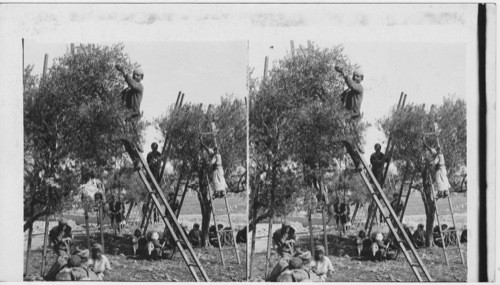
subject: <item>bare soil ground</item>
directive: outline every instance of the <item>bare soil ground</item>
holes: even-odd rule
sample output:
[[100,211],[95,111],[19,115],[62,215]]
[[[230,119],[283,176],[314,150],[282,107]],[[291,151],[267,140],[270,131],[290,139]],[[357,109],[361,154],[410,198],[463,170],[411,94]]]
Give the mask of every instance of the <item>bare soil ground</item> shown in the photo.
[[[328,235],[329,247],[329,252],[328,256],[332,262],[335,270],[333,276],[328,277],[327,282],[411,282],[418,281],[402,253],[398,256],[397,260],[379,261],[376,262],[362,259],[357,257],[357,249],[354,245],[355,236],[341,237],[334,235]],[[424,264],[435,281],[466,282],[467,274],[467,264],[461,264],[460,258],[456,247],[450,247],[448,253],[450,257],[450,266],[446,266],[444,255],[442,248],[436,247],[431,248],[425,248],[417,250]],[[254,254],[254,267],[252,271],[252,277],[251,281],[262,281],[265,274],[265,265],[266,253],[262,252]],[[278,254],[273,250],[272,252],[269,273],[278,260]],[[309,239],[305,237],[299,240],[298,245],[304,248],[309,248]],[[322,244],[322,236],[316,235],[315,244]],[[466,249],[466,244],[462,246]]]
[[[165,259],[156,261],[136,260],[132,255],[132,239],[131,235],[138,223],[129,223],[123,232],[123,237],[114,236],[114,230],[110,228],[108,217],[104,222],[105,254],[110,259],[112,270],[104,277],[104,281],[137,281],[148,282],[171,281],[189,282],[195,280],[178,251],[172,260]],[[198,248],[194,249],[200,261],[211,281],[218,282],[241,282],[246,280],[246,244],[238,244],[241,264],[238,264],[234,250],[224,250],[224,254],[226,266],[222,265],[219,251],[216,247]],[[42,266],[43,236],[44,222],[37,220],[32,242],[32,249],[25,281],[39,280]],[[201,216],[199,212],[199,204],[195,195],[188,195],[184,204],[179,221],[190,229],[195,222],[201,223]],[[246,226],[246,199],[242,199],[239,194],[229,197],[229,203],[231,207],[233,226],[238,229]],[[63,215],[75,222],[75,240],[74,245],[83,248],[87,248],[83,214],[78,212],[67,213]],[[90,214],[90,221],[91,243],[100,243],[100,233],[96,223],[95,214]],[[57,258],[52,249],[48,249],[46,271]],[[149,226],[147,230],[155,230],[162,233],[165,225],[161,222]],[[140,221],[141,217],[140,211],[134,210],[131,216],[131,220]],[[216,208],[220,210],[224,201],[220,199],[214,202]],[[27,232],[25,232],[24,258],[26,258]],[[52,221],[49,226],[54,226],[58,221]],[[222,220],[224,224],[229,225]]]

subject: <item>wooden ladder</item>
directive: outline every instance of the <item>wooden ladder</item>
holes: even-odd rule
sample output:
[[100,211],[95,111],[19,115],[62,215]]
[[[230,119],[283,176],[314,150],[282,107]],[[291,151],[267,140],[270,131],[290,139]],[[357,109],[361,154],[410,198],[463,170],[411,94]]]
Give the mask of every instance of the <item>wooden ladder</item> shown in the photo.
[[[196,270],[197,268],[205,282],[209,282],[210,280],[192,247],[183,229],[180,225],[177,219],[161,189],[158,183],[155,179],[146,161],[138,152],[136,146],[126,140],[121,140],[124,145],[132,160],[139,159],[143,167],[144,171],[138,169],[138,173],[153,201],[153,205],[158,209],[159,213],[183,258],[192,275],[197,282],[201,281]],[[146,177],[149,177],[152,182],[152,187]],[[183,246],[183,241],[187,248],[187,253]],[[162,206],[165,206],[165,211],[162,211]],[[176,233],[176,232],[181,234],[179,238]],[[190,260],[188,252],[191,258]]]
[[[227,195],[223,196],[225,207],[225,211],[221,208],[218,212],[215,208],[215,205],[212,194],[212,190],[207,176],[208,187],[210,200],[212,205],[212,215],[218,243],[218,248],[223,266],[225,266],[224,250],[230,250],[234,249],[238,264],[241,265],[241,261],[240,259],[238,246],[236,240],[237,230],[233,227],[230,209],[227,197]],[[217,221],[221,219],[219,218],[218,220],[218,216],[227,214],[227,217],[229,224],[230,229],[225,229],[219,230]],[[231,236],[232,246],[223,248],[223,243],[220,241],[223,233],[225,237],[228,232]],[[226,240],[224,238],[224,243]]]
[[[359,172],[364,182],[371,194],[376,205],[381,212],[390,230],[394,236],[396,241],[399,245],[404,255],[419,282],[425,281],[421,273],[418,269],[419,268],[427,279],[427,281],[432,282],[433,280],[424,264],[405,231],[402,224],[399,220],[390,203],[364,158],[360,154],[359,150],[355,147],[355,154],[359,156],[360,162],[369,177],[369,179],[362,170]],[[383,203],[389,211],[389,217],[382,211]],[[410,254],[411,253],[416,261],[416,263],[414,263]],[[409,247],[409,251],[406,249],[405,242]],[[374,188],[370,182],[370,178],[373,181]],[[403,239],[400,237],[398,232],[402,233]],[[379,197],[381,197],[381,202]]]
[[[448,195],[447,200],[448,200],[449,210],[448,212],[440,212],[435,195],[434,188],[431,175],[429,173],[429,178],[431,182],[432,192],[433,199],[435,203],[436,210],[435,214],[439,229],[439,233],[441,238],[443,251],[444,252],[445,260],[448,267],[449,265],[449,259],[447,251],[452,250],[457,250],[459,251],[461,263],[463,264],[465,263],[463,253],[462,251],[465,250],[461,245],[457,227],[455,222],[454,213],[450,197],[452,195]],[[444,215],[451,215],[453,225],[453,229],[442,230],[440,216]],[[444,233],[451,233],[449,234],[455,233],[456,237],[457,247],[451,248],[446,246],[445,238]]]

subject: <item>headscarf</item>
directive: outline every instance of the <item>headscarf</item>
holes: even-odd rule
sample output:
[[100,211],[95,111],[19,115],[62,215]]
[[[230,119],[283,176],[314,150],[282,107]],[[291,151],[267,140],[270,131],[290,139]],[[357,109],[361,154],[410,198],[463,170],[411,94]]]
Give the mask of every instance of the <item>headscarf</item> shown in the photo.
[[144,72],[142,68],[138,67],[133,70],[133,71],[134,76],[135,74],[144,76]]
[[102,254],[103,252],[103,246],[101,244],[97,243],[96,242],[93,246],[93,250],[96,251],[94,250],[99,250]]
[[291,225],[289,221],[283,221],[282,224],[283,229],[284,228],[292,226]]
[[59,221],[59,225],[67,225],[68,224],[68,220],[66,218],[62,217]]
[[353,75],[365,76],[364,75],[364,73],[361,68],[358,68],[354,70]]
[[323,252],[321,253],[325,254],[325,247],[322,245],[318,245],[315,247],[315,251],[318,252]]
[[303,264],[302,259],[301,259],[298,257],[293,257],[289,262],[289,268],[292,269],[296,269],[301,268]]
[[69,258],[68,263],[68,267],[77,267],[81,265],[81,261],[82,261],[80,257],[77,255],[73,255]]

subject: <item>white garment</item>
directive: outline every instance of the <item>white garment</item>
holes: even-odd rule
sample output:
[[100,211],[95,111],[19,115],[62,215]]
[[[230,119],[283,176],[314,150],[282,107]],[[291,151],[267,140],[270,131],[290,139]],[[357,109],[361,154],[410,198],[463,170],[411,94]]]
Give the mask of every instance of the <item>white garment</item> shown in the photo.
[[89,263],[90,267],[96,273],[101,281],[103,277],[103,273],[107,270],[112,270],[110,264],[109,260],[105,255],[101,255],[101,259],[89,259]]
[[331,260],[327,257],[325,256],[320,260],[315,260],[313,265],[312,266],[313,271],[319,276],[321,282],[322,282],[326,281],[327,275],[329,271],[333,272],[334,270]]

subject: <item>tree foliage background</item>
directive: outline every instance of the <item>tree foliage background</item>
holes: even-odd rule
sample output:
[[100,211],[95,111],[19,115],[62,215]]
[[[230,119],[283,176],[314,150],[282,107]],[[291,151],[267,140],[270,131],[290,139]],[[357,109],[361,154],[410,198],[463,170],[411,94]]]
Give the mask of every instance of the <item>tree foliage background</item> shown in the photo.
[[123,149],[118,139],[125,138],[135,141],[140,140],[140,135],[145,125],[141,122],[136,125],[130,124],[126,119],[129,115],[129,111],[125,109],[121,100],[121,93],[125,86],[124,78],[113,68],[117,64],[124,66],[126,70],[131,71],[134,65],[125,52],[122,43],[109,46],[83,46],[73,54],[68,50],[63,56],[54,59],[44,78],[31,75],[32,67],[28,66],[25,71],[24,84],[24,131],[25,189],[24,193],[25,211],[25,231],[33,220],[43,215],[62,210],[68,203],[64,202],[78,186],[82,172],[92,171],[99,177],[104,169],[112,169],[118,159],[122,158]]
[[[426,224],[427,238],[427,244],[431,244],[436,207],[432,197],[432,192],[431,184],[433,180],[433,171],[430,165],[426,162],[429,158],[423,147],[424,140],[430,146],[436,148],[438,137],[444,155],[449,179],[453,189],[458,186],[460,179],[455,179],[460,172],[461,168],[466,166],[467,162],[466,148],[467,140],[466,113],[466,101],[449,96],[444,98],[443,103],[438,106],[432,106],[428,112],[423,105],[410,104],[398,110],[394,107],[387,116],[379,121],[379,126],[387,136],[391,135],[395,146],[392,156],[399,173],[403,173],[408,165],[408,178],[416,174],[416,180],[420,180],[422,198],[424,203],[427,220]],[[438,128],[436,131],[434,123],[437,123]],[[432,180],[428,178],[430,173]]]
[[257,212],[251,223],[250,229],[259,221],[267,217],[278,215],[283,216],[295,210],[316,207],[315,203],[309,204],[315,195],[303,181],[312,171],[316,171],[317,177],[322,177],[328,172],[335,171],[333,160],[342,158],[345,154],[341,140],[363,140],[363,134],[366,124],[362,123],[352,126],[346,122],[349,115],[342,105],[340,95],[346,87],[344,80],[333,68],[338,64],[350,73],[354,68],[340,46],[329,48],[321,48],[312,46],[306,50],[302,49],[296,50],[295,55],[289,54],[274,63],[268,75],[260,82],[254,79],[249,80],[249,88],[250,108],[249,112],[250,132],[250,156],[251,161],[250,184],[252,191],[250,207]]
[[[207,168],[206,157],[203,161],[203,153],[200,149],[201,142],[212,149],[215,145],[210,123],[214,122],[217,129],[215,136],[221,156],[227,184],[231,192],[240,192],[245,191],[246,178],[246,107],[244,101],[231,95],[222,96],[220,103],[210,108],[210,112],[204,111],[201,104],[186,104],[176,110],[172,107],[164,117],[157,119],[156,123],[158,128],[162,133],[167,134],[167,142],[172,145],[167,157],[174,169],[174,180],[180,181],[184,179],[194,182],[200,204],[202,217],[202,237],[208,242],[208,228],[210,223],[211,205],[208,192],[207,175],[211,176],[210,169]],[[173,191],[173,186],[169,186],[170,191]]]

